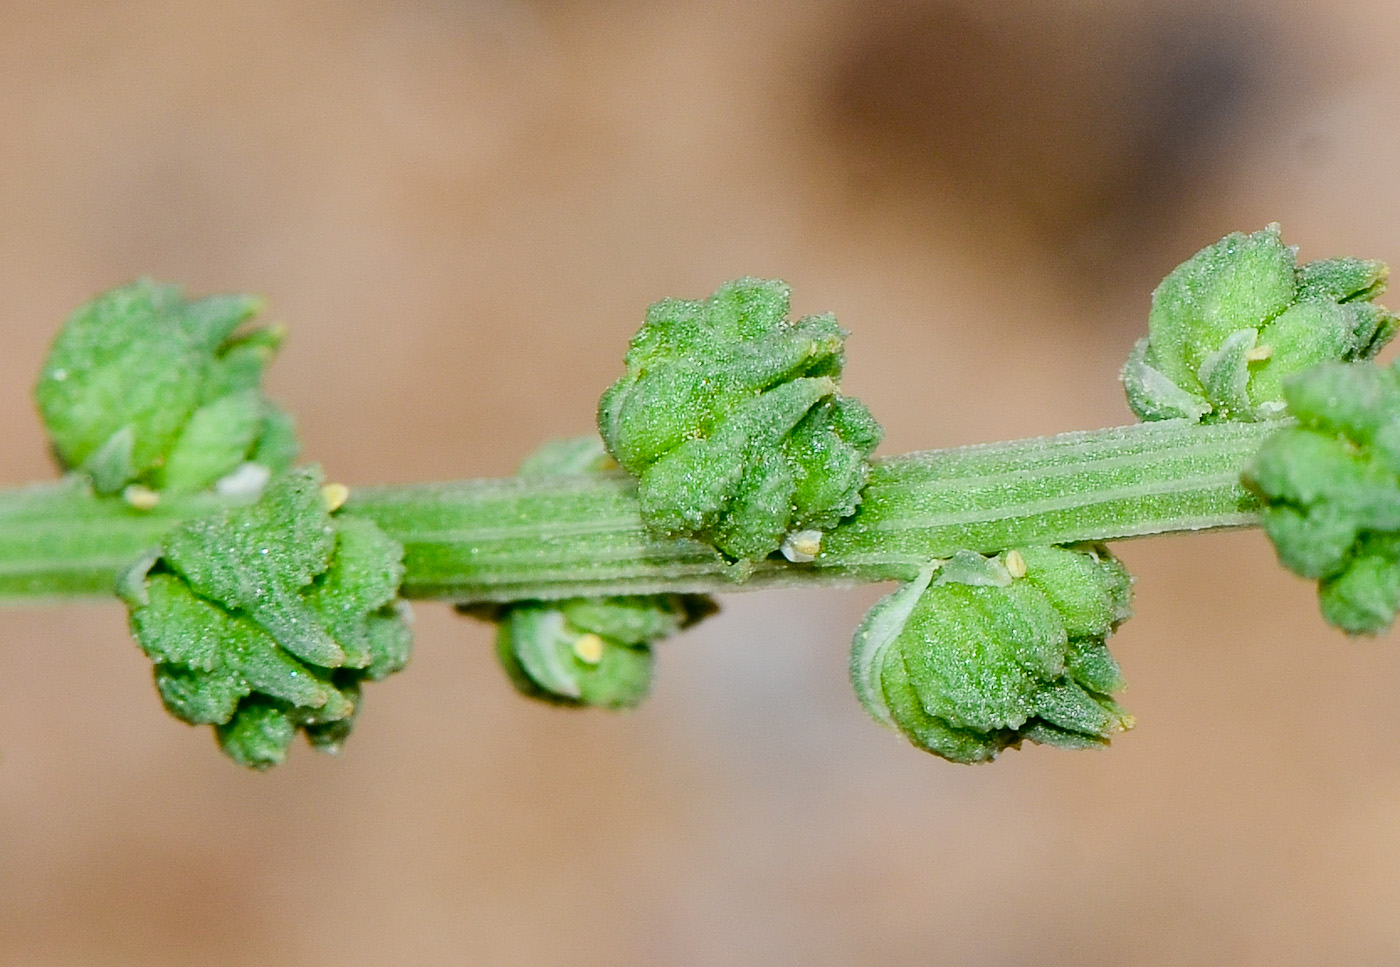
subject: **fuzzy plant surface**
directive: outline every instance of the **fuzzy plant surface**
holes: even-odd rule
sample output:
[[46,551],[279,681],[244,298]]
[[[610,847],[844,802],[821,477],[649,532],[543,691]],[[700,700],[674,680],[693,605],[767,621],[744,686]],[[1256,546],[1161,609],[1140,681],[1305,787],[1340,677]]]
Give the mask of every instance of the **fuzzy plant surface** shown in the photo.
[[854,512],[869,474],[868,457],[883,436],[879,425],[861,403],[839,392],[846,334],[829,314],[789,321],[790,290],[782,281],[748,278],[726,284],[704,301],[664,300],[652,305],[626,356],[627,373],[603,394],[597,415],[600,432],[616,462],[639,478],[640,510],[649,528],[659,535],[696,537],[735,561],[755,562],[780,549],[790,561],[812,561],[824,532]]
[[914,745],[955,762],[985,762],[1025,740],[1072,749],[1106,744],[1114,733],[1130,728],[1134,722],[1110,696],[1125,686],[1119,666],[1107,648],[1106,639],[1131,613],[1131,579],[1125,568],[1102,547],[1016,547],[992,558],[962,550],[945,562],[927,567],[919,576],[875,604],[856,633],[851,660],[852,684],[868,712],[878,721],[904,734]]
[[76,310],[57,336],[34,393],[59,465],[87,476],[98,493],[111,494],[132,486],[129,497],[137,502],[154,500],[155,492],[196,493],[225,480],[235,489],[248,479],[264,482],[269,474],[290,467],[299,450],[289,416],[261,393],[262,374],[283,339],[280,329],[258,328],[235,335],[235,331],[261,311],[261,300],[239,295],[186,300],[178,287],[141,280],[107,292]]
[[1284,394],[1299,425],[1282,430],[1265,442],[1245,472],[1245,483],[1264,500],[1263,525],[1284,565],[1301,576],[1317,580],[1322,611],[1328,622],[1352,634],[1375,634],[1388,629],[1400,605],[1400,368],[1331,363],[1301,374],[1286,383]]
[[1147,329],[1120,375],[1139,424],[875,458],[881,429],[863,405],[840,391],[846,333],[829,314],[790,319],[790,290],[780,281],[740,278],[701,300],[667,299],[652,305],[597,413],[599,437],[546,445],[511,478],[356,487],[325,485],[319,467],[298,466],[291,421],[259,388],[281,331],[248,327],[260,303],[243,295],[187,300],[176,287],[141,280],[98,297],[71,316],[43,366],[35,394],[63,479],[0,492],[0,604],[120,595],[165,707],[186,723],[209,726],[232,760],[259,770],[281,762],[298,733],[320,750],[338,750],[359,714],[363,687],[405,667],[411,647],[407,598],[437,599],[496,624],[496,652],[510,682],[525,695],[567,707],[631,708],[649,692],[656,645],[714,611],[714,592],[897,582],[856,630],[849,666],[856,695],[871,715],[922,749],[955,763],[985,762],[1024,743],[1097,749],[1134,722],[1116,700],[1124,679],[1107,643],[1130,614],[1132,580],[1106,542],[1212,529],[1263,527],[1286,567],[1317,582],[1324,619],[1350,635],[1385,632],[1400,606],[1400,372],[1371,361],[1397,330],[1397,317],[1374,302],[1386,285],[1382,263],[1344,257],[1304,262],[1274,226],[1211,244],[1170,273],[1152,296]]
[[365,681],[379,680],[404,668],[411,648],[408,607],[396,597],[402,574],[402,547],[368,520],[334,518],[335,490],[322,487],[319,469],[307,468],[286,473],[272,482],[255,502],[181,523],[118,581],[118,593],[129,606],[133,636],[154,665],[157,689],[168,711],[189,724],[214,726],[219,745],[235,761],[257,769],[279,764],[298,730],[323,751],[337,751],[351,730]]
[[1382,262],[1340,257],[1298,264],[1294,247],[1284,244],[1278,224],[1250,234],[1234,233],[1197,253],[1167,276],[1153,294],[1148,335],[1137,343],[1122,374],[1131,408],[1142,419],[1253,420],[1276,418],[1285,414],[1284,384],[1287,378],[1325,361],[1370,360],[1395,334],[1397,317],[1370,301],[1384,290],[1387,271]]

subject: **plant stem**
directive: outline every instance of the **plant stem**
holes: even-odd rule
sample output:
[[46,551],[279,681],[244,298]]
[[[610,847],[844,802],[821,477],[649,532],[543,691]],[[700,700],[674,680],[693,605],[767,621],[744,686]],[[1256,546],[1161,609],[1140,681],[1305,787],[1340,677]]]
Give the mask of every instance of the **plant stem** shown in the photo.
[[[341,513],[368,517],[406,546],[405,596],[470,602],[646,593],[720,591],[779,586],[826,586],[912,578],[924,563],[964,548],[990,553],[1018,545],[1102,541],[1153,534],[1257,525],[1256,501],[1239,484],[1239,472],[1265,438],[1283,423],[1225,423],[1205,426],[1165,421],[1057,436],[903,455],[876,461],[858,513],[825,536],[819,557],[807,565],[765,560],[747,578],[702,543],[653,537],[641,522],[634,481],[624,473],[355,488]],[[220,506],[216,497],[165,498],[154,511],[137,511],[116,498],[94,498],[80,481],[0,491],[0,602],[110,594],[117,573],[178,522]]]

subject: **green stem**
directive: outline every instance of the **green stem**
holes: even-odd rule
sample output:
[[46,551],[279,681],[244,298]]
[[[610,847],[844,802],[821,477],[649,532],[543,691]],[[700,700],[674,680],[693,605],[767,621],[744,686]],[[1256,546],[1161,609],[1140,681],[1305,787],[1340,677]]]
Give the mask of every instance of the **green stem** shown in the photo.
[[[1160,533],[1257,525],[1256,502],[1238,483],[1242,467],[1279,423],[1195,425],[1164,421],[1034,439],[912,454],[876,461],[859,513],[825,536],[821,554],[809,565],[766,560],[745,580],[710,548],[694,541],[654,538],[641,523],[633,479],[623,474],[366,487],[354,490],[342,513],[370,518],[406,546],[405,596],[473,602],[662,592],[722,591],[763,587],[837,585],[912,578],[923,563],[963,548],[992,552],[1016,545],[1109,540]],[[217,507],[216,497],[166,499],[153,511],[136,511],[118,500],[95,498],[77,481],[0,492],[0,602],[109,594],[117,573],[178,521]]]

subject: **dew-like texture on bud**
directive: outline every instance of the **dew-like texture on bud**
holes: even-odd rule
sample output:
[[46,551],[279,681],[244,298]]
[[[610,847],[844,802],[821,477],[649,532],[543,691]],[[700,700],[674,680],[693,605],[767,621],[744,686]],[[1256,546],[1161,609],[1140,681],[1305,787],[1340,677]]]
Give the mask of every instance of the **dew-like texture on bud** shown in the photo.
[[1130,406],[1144,420],[1179,418],[1205,422],[1260,420],[1281,417],[1284,409],[1283,380],[1324,361],[1358,361],[1372,358],[1395,334],[1398,318],[1370,301],[1384,291],[1388,271],[1382,262],[1339,257],[1297,265],[1295,248],[1283,243],[1277,224],[1251,234],[1234,233],[1197,253],[1170,273],[1153,293],[1148,337],[1138,342],[1121,374]]
[[175,286],[141,280],[107,292],[76,310],[55,339],[34,393],[55,454],[64,469],[89,475],[98,493],[112,494],[133,483],[168,493],[204,490],[251,461],[275,472],[289,467],[298,450],[288,416],[261,394],[262,374],[281,340],[280,332],[266,328],[234,333],[261,310],[261,301],[249,296],[226,295],[188,301]]
[[[578,707],[629,708],[639,704],[649,692],[652,679],[653,645],[718,610],[710,596],[697,594],[656,594],[552,601],[528,601],[484,608],[465,606],[462,611],[497,623],[497,656],[512,683],[524,695],[558,705]],[[547,442],[522,462],[518,475],[525,478],[570,476],[616,469],[616,465],[597,436]]]
[[694,537],[711,544],[732,561],[758,561],[779,549],[788,535],[828,529],[855,510],[869,473],[868,457],[881,438],[881,428],[861,403],[839,393],[845,333],[830,314],[788,321],[789,289],[783,282],[749,278],[726,284],[705,301],[666,300],[652,305],[626,356],[627,373],[602,395],[597,424],[610,452],[621,466],[638,477],[642,514],[655,533]]
[[319,469],[305,468],[274,479],[257,502],[182,524],[168,535],[159,548],[124,574],[118,591],[128,605],[134,636],[155,665],[156,685],[169,712],[187,723],[214,725],[222,749],[240,764],[261,769],[280,763],[298,729],[318,748],[335,752],[351,728],[363,681],[381,679],[405,667],[411,648],[410,613],[396,593],[403,574],[402,547],[366,519],[334,517],[324,506]]
[[1130,615],[1131,577],[1103,547],[1087,547],[1022,547],[991,558],[963,550],[939,567],[932,566],[873,606],[857,631],[851,658],[851,678],[858,698],[876,720],[903,733],[914,745],[956,763],[986,762],[1025,740],[1070,748],[1105,746],[1113,734],[1132,726],[1132,720],[1110,696],[1124,686],[1118,664],[1107,649],[1106,638]]
[[1389,628],[1400,605],[1400,371],[1394,366],[1332,363],[1290,379],[1283,388],[1290,413],[1300,424],[1270,435],[1244,474],[1244,483],[1264,501],[1263,524],[1284,566],[1304,577],[1317,580],[1322,613],[1329,623],[1352,634],[1377,634]]

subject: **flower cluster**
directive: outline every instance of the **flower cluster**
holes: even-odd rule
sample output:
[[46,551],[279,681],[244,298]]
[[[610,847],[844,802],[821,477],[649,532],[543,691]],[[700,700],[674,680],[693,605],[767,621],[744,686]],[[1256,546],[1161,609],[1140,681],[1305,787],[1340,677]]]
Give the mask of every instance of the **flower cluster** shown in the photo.
[[782,548],[791,560],[811,560],[820,545],[821,532],[854,512],[869,472],[867,457],[882,438],[880,427],[862,404],[839,393],[845,334],[829,314],[788,321],[789,289],[784,283],[750,278],[726,284],[705,301],[665,300],[652,305],[626,356],[627,373],[602,395],[598,417],[599,430],[616,462],[638,477],[642,514],[653,531],[666,536],[699,538],[734,561],[757,561]]
[[875,719],[903,733],[914,745],[956,763],[984,762],[1024,740],[1071,748],[1105,745],[1114,733],[1131,727],[1133,721],[1110,696],[1125,684],[1105,640],[1130,613],[1131,576],[1103,547],[1022,547],[991,558],[967,550],[922,571],[921,575],[875,604],[856,633],[851,662],[852,681],[859,698]]

